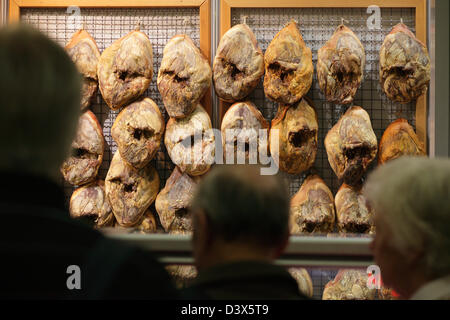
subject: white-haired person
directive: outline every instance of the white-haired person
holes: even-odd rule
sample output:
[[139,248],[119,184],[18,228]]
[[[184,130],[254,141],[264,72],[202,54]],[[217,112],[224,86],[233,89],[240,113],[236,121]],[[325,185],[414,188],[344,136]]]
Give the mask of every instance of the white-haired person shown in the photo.
[[203,179],[198,186],[191,205],[193,221],[193,253],[199,275],[185,292],[190,298],[221,299],[307,299],[300,292],[296,281],[285,268],[274,264],[274,260],[280,256],[288,243],[289,233],[288,223],[289,213],[289,198],[288,191],[282,180],[275,176],[260,175],[260,166],[244,165],[217,165]]
[[371,246],[376,263],[380,268],[384,284],[394,289],[403,299],[450,299],[450,159],[431,159],[424,157],[401,157],[377,168],[369,177],[363,190],[374,211],[374,221],[376,228],[376,234]]
[[64,159],[68,156],[75,133],[80,113],[80,101],[81,79],[76,67],[62,47],[38,31],[22,25],[15,25],[0,29],[0,218],[1,229],[0,236],[1,275],[0,298],[53,299],[135,298],[164,299],[178,297],[165,270],[146,252],[105,238],[86,224],[71,219],[66,206],[64,194],[60,184],[59,169]]

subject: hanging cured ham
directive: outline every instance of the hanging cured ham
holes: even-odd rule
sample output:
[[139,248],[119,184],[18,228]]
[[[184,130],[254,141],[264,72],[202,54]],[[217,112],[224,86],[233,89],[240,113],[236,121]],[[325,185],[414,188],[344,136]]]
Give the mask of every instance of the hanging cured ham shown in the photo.
[[280,31],[279,31],[269,45],[264,56],[265,68],[264,87],[265,95],[270,99],[279,103],[292,104],[298,101],[309,91],[312,81],[314,68],[313,67],[311,50],[307,47],[295,22],[291,22]]
[[136,225],[141,219],[144,213],[153,202],[158,194],[160,181],[157,171],[149,164],[141,169],[135,169],[122,159],[119,152],[116,152],[111,162],[105,181],[105,191],[117,222],[122,226],[129,227]]
[[378,159],[378,163],[381,164],[405,155],[412,156],[425,156],[426,154],[425,149],[422,143],[418,138],[412,126],[404,119],[400,118],[391,123],[386,129],[380,141]]
[[214,61],[213,68],[213,77],[216,93],[223,101],[232,102],[244,99],[256,87],[264,73],[264,63],[263,54],[257,43],[256,37],[251,30],[246,24],[240,24],[233,27],[224,34],[220,41]]
[[364,48],[356,35],[347,26],[341,25],[336,30],[333,35],[318,52],[317,71],[317,76],[319,85],[327,100],[333,103],[342,104],[347,104],[352,102],[355,94],[361,82],[363,76],[365,61],[365,53]]
[[347,269],[341,269],[334,279],[326,284],[323,293],[322,300],[375,300],[376,296],[376,289],[369,289],[367,285],[368,277],[367,273],[361,270]]
[[430,60],[426,46],[420,41],[415,36],[403,23],[398,23],[385,38],[380,50],[380,78],[381,86],[388,98],[394,101],[402,103],[407,103],[413,101],[426,92],[428,84],[430,80]]
[[164,49],[160,68],[158,73],[157,84],[160,93],[166,110],[169,116],[173,118],[185,118],[193,112],[200,100],[205,94],[211,84],[212,72],[208,61],[187,35],[176,35],[167,43]]
[[368,233],[373,231],[372,210],[367,206],[365,198],[359,189],[354,188],[345,184],[343,184],[335,195],[335,202],[337,218],[337,225],[340,232],[347,233]]
[[183,172],[177,167],[175,168],[167,181],[165,186],[158,195],[156,199],[155,206],[159,216],[162,225],[167,233],[183,233],[192,232],[192,224],[191,215],[187,210],[194,192],[197,185],[197,180]]
[[267,136],[264,136],[264,131],[260,133],[260,130],[269,130],[269,123],[265,120],[263,116],[253,103],[249,101],[239,102],[234,104],[228,109],[223,118],[221,126],[223,153],[227,161],[241,164],[246,163],[258,163],[258,155],[268,155],[268,141]]
[[75,139],[72,143],[72,153],[70,157],[63,162],[61,170],[65,180],[70,184],[80,186],[93,181],[97,177],[98,171],[103,159],[104,145],[104,139],[101,126],[94,114],[89,109],[79,118],[78,127]]
[[325,140],[325,147],[327,152],[329,164],[339,179],[350,185],[357,185],[360,181],[367,168],[377,155],[377,140],[371,125],[370,117],[364,109],[358,106],[351,106],[326,135]]
[[96,43],[92,36],[84,29],[79,29],[73,36],[65,48],[69,55],[72,59],[83,77],[81,100],[81,111],[89,107],[97,91],[98,85],[98,79],[97,72],[98,62],[100,58],[100,53]]
[[152,45],[148,37],[141,31],[136,30],[117,40],[109,47],[105,49],[101,55],[97,71],[99,82],[99,88],[105,101],[111,109],[116,110],[128,104],[143,94],[150,84],[153,74],[153,56]]
[[148,98],[144,98],[129,105],[120,112],[113,125],[111,130],[111,134],[117,145],[122,158],[135,168],[143,168],[154,157],[159,148],[165,126],[164,120],[158,107],[154,101]]
[[291,233],[295,234],[302,233],[325,233],[332,232],[334,227],[335,219],[334,201],[332,193],[321,178],[316,175],[311,175],[307,177],[298,191],[291,200]]
[[299,102],[291,106],[287,105],[280,105],[277,115],[272,121],[270,133],[270,151],[272,157],[281,170],[291,174],[298,174],[307,170],[313,165],[316,157],[318,145],[318,127],[317,116],[315,110],[312,106],[312,101],[308,99],[302,98]]
[[86,217],[92,219],[96,227],[104,227],[113,226],[115,219],[105,193],[103,180],[99,180],[79,188],[74,191],[70,199],[70,215],[74,218],[81,218]]
[[170,118],[167,124],[164,142],[169,155],[173,163],[179,167],[181,171],[193,176],[197,176],[206,173],[214,162],[215,150],[215,138],[212,130],[212,126],[210,118],[208,114],[199,103],[196,108],[188,117],[182,119]]

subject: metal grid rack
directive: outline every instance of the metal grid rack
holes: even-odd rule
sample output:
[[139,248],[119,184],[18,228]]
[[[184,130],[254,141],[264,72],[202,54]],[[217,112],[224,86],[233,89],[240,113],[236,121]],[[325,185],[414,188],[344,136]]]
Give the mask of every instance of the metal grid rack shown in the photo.
[[[134,30],[140,22],[140,30],[148,36],[152,44],[154,65],[153,66],[154,74],[149,87],[143,95],[150,98],[159,106],[166,123],[169,118],[166,112],[159,92],[156,83],[159,67],[161,63],[164,47],[173,36],[179,34],[187,34],[199,48],[200,27],[199,8],[170,8],[166,9],[156,8],[81,8],[81,15],[78,19],[73,17],[66,8],[22,8],[21,13],[21,21],[32,25],[46,34],[62,46],[67,44],[74,32],[81,28],[84,22],[84,27],[94,38],[101,53],[116,40]],[[118,114],[122,109],[114,111],[109,108],[98,91],[96,99],[90,108],[97,117],[102,127],[105,140],[105,146],[103,162],[99,170],[99,179],[105,179],[112,157],[118,148],[111,136],[111,128]],[[158,171],[160,178],[160,188],[163,188],[174,167],[162,140],[160,149],[151,163]],[[74,188],[62,180],[68,202]]]
[[332,281],[338,272],[338,270],[336,269],[316,268],[312,269],[308,268],[305,270],[307,270],[312,280],[313,286],[313,298],[316,299],[321,300],[322,298],[323,293],[325,285],[330,281]]
[[[379,142],[386,127],[397,118],[404,117],[414,128],[415,124],[415,106],[412,102],[404,105],[390,101],[382,91],[379,81],[379,51],[385,37],[391,30],[393,26],[401,20],[415,33],[415,9],[381,8],[381,28],[377,30],[368,30],[366,8],[231,8],[231,22],[232,26],[241,23],[245,20],[254,33],[260,47],[264,52],[276,33],[280,30],[292,19],[298,22],[298,26],[306,45],[312,50],[313,65],[316,66],[318,49],[324,45],[344,18],[348,27],[357,35],[364,47],[366,55],[366,61],[363,81],[355,96],[352,105],[357,105],[362,107],[369,113],[374,131]],[[297,192],[309,172],[317,172],[335,195],[341,184],[329,164],[324,144],[326,134],[345,112],[349,106],[329,103],[320,90],[315,69],[311,88],[307,95],[312,99],[317,113],[319,129],[318,136],[319,145],[314,168],[308,172],[298,175],[280,173],[287,181],[291,198]],[[338,269],[322,268],[307,268],[313,282],[314,294],[314,299],[321,299],[325,285],[336,276]],[[264,97],[263,78],[249,98],[259,109],[267,120],[273,120],[277,110],[277,104]],[[376,158],[369,168],[368,173],[376,166]]]
[[[292,19],[298,20],[299,28],[306,43],[311,48],[313,55],[313,65],[317,63],[317,51],[331,36],[343,17],[348,21],[346,25],[350,27],[360,39],[366,51],[366,64],[363,83],[357,92],[353,104],[363,106],[369,113],[376,136],[379,140],[386,127],[398,117],[405,117],[411,125],[415,126],[415,107],[412,103],[404,105],[391,102],[382,92],[379,84],[378,65],[378,55],[383,39],[400,19],[414,32],[415,18],[414,9],[381,9],[381,29],[368,31],[366,26],[367,14],[364,9],[357,8],[351,9],[297,8],[280,9],[232,8],[232,25],[241,23],[246,15],[246,22],[254,32],[260,47],[264,51],[277,32]],[[157,103],[166,121],[168,120],[156,83],[156,78],[161,61],[163,48],[169,39],[176,34],[187,33],[198,47],[200,25],[198,8],[175,8],[167,9],[145,8],[134,9],[118,8],[97,8],[81,9],[81,20],[72,19],[66,8],[22,8],[21,13],[21,20],[36,27],[63,46],[67,43],[74,32],[84,23],[87,31],[94,37],[101,52],[113,42],[135,28],[138,21],[141,23],[141,30],[148,35],[152,43],[154,58],[154,75],[149,88],[145,94]],[[323,143],[326,134],[346,110],[347,106],[328,103],[321,92],[314,73],[313,84],[307,96],[313,100],[319,123],[319,147],[315,164],[315,169],[335,194],[340,185],[328,162]],[[111,137],[110,129],[119,111],[110,110],[98,92],[96,101],[91,107],[102,126],[106,142],[103,162],[99,172],[99,177],[104,179],[117,146]],[[334,278],[338,270],[327,268],[307,268],[313,281],[314,298],[321,299],[325,284]],[[261,81],[257,88],[249,97],[259,108],[267,120],[271,120],[275,115],[277,106],[265,97]],[[159,152],[152,162],[160,176],[162,189],[174,166],[162,143]],[[282,173],[288,181],[291,196],[298,190],[306,174],[295,176]],[[66,196],[70,197],[74,187],[64,183]],[[375,167],[375,159],[371,167]]]
[[[318,49],[322,47],[341,23],[341,17],[348,21],[344,23],[356,34],[365,48],[366,58],[364,78],[352,104],[362,107],[369,113],[374,131],[379,141],[385,129],[391,122],[400,117],[407,119],[410,124],[415,128],[415,106],[412,102],[404,105],[390,101],[382,91],[379,82],[379,51],[385,37],[401,19],[415,33],[415,11],[412,7],[407,9],[397,8],[381,8],[381,28],[377,30],[368,30],[367,23],[368,15],[365,8],[231,8],[231,26],[242,23],[245,16],[247,25],[252,29],[263,53],[278,31],[282,29],[284,25],[293,19],[298,22],[298,26],[306,45],[312,50],[313,65],[316,66]],[[319,129],[318,136],[319,145],[313,171],[317,172],[331,190],[334,195],[341,185],[329,164],[324,146],[324,140],[327,133],[347,109],[349,105],[338,105],[327,102],[319,87],[315,68],[312,86],[307,95],[312,99],[317,113]],[[277,105],[265,97],[262,78],[260,83],[249,98],[259,109],[267,120],[272,120],[277,110]],[[293,175],[281,173],[286,179],[289,185],[290,196],[294,195],[298,190],[307,174]],[[367,172],[375,167],[377,160],[376,158]]]

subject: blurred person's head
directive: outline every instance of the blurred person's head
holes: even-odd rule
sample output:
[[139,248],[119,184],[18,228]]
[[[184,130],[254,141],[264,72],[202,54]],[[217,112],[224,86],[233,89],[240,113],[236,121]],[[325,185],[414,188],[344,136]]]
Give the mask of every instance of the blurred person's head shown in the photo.
[[197,188],[192,203],[194,233],[193,238],[194,256],[197,267],[201,269],[223,263],[250,260],[271,262],[281,254],[287,245],[289,234],[288,222],[289,218],[289,202],[288,191],[283,182],[277,176],[260,175],[260,167],[249,165],[217,165],[204,178]]
[[418,289],[427,282],[450,274],[450,159],[436,159],[403,157],[387,163],[376,169],[369,177],[364,190],[365,195],[374,210],[374,220],[376,228],[376,234],[371,246],[377,264],[380,268],[384,284],[393,288],[405,298],[409,298]]
[[0,29],[0,153],[0,171],[5,171],[45,176],[52,179],[57,177],[59,167],[68,155],[76,130],[80,109],[81,78],[74,64],[61,46],[54,42],[38,31],[23,25],[12,25]]

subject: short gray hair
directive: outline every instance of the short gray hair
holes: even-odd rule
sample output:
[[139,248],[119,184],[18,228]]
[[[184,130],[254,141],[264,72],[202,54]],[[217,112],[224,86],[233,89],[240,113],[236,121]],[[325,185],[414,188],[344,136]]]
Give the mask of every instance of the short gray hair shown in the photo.
[[80,109],[81,78],[74,64],[61,46],[51,40],[44,35],[28,26],[20,25],[11,25],[0,30],[0,94],[1,98],[0,109],[0,149],[2,153],[0,160],[0,170],[20,172],[56,177],[59,167],[69,153],[71,142],[75,135]]
[[434,277],[444,276],[450,272],[450,159],[430,159],[422,157],[402,157],[381,166],[370,175],[364,189],[365,195],[377,214],[379,213],[390,226],[394,236],[393,245],[403,252],[420,250],[424,250],[423,264],[427,271],[427,276]]
[[275,176],[260,175],[260,167],[255,165],[217,165],[205,177],[199,185],[193,198],[191,208],[196,209],[203,209],[209,218],[211,224],[212,232],[227,241],[246,240],[253,243],[270,247],[280,244],[288,233],[289,215],[289,199],[286,187],[282,180]]

